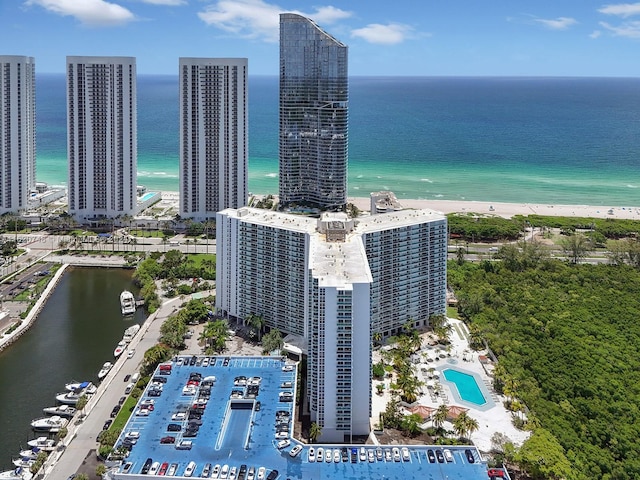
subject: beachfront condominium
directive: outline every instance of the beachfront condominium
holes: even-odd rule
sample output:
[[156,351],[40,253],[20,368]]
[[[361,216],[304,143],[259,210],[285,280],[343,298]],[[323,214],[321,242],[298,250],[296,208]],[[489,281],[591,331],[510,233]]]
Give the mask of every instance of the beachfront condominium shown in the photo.
[[296,205],[305,205],[328,209],[336,209],[346,204],[347,192],[348,130],[348,74],[347,70],[348,48],[316,25],[312,20],[293,13],[280,14],[279,171],[279,200],[281,207]]
[[68,212],[77,220],[83,222],[98,221],[136,213],[137,141],[136,65],[134,57],[104,57],[68,56],[66,65],[67,85],[67,124],[69,169],[68,192]]
[[247,178],[248,158],[247,135],[248,130],[247,117],[247,70],[248,62],[246,58],[179,58],[180,102],[180,215],[201,221],[213,218],[218,211],[228,208],[238,208],[246,205],[248,192]]
[[399,333],[408,321],[417,327],[428,325],[431,314],[445,314],[446,291],[447,223],[443,214],[430,210],[405,210],[352,219],[340,212],[325,212],[320,219],[250,208],[224,210],[217,215],[217,265],[216,308],[218,313],[240,322],[252,315],[260,315],[267,326],[292,337],[307,357],[306,390],[311,419],[322,427],[322,442],[340,442],[368,433],[371,408],[371,341],[377,331],[384,337]]
[[0,55],[0,214],[21,212],[27,209],[30,195],[36,187],[35,175],[36,145],[35,124],[35,63],[33,57],[8,55]]

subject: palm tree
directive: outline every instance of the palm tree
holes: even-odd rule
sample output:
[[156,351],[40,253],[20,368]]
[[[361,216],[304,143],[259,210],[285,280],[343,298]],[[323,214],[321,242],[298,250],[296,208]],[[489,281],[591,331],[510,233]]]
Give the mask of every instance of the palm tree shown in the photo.
[[449,414],[449,410],[448,406],[443,404],[439,406],[435,413],[433,414],[432,421],[436,429],[441,429],[444,423],[447,419]]
[[474,418],[468,416],[466,412],[461,412],[458,416],[454,421],[453,424],[454,431],[462,438],[468,438],[471,433],[477,431],[479,426],[477,420],[473,419]]
[[257,330],[258,340],[259,341],[261,340],[262,330],[265,324],[265,320],[263,319],[262,315],[258,315],[251,313],[245,319],[246,323],[253,329]]
[[312,422],[310,426],[309,436],[310,442],[315,443],[322,433],[322,428],[318,423],[314,422]]
[[406,431],[409,435],[413,437],[417,435],[422,432],[420,425],[422,422],[422,417],[416,413],[410,415],[404,416],[401,422],[401,428]]

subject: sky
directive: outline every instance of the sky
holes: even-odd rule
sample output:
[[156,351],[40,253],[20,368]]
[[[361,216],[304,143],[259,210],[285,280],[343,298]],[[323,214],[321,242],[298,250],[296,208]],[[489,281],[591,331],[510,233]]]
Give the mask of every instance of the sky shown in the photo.
[[65,72],[66,55],[115,56],[135,56],[138,74],[177,74],[179,57],[248,57],[250,75],[277,75],[279,59],[278,38],[279,12],[295,12],[311,18],[328,33],[349,46],[349,75],[372,76],[586,76],[640,77],[640,3],[607,3],[591,0],[343,0],[255,0],[0,0],[0,55],[25,55],[35,57],[37,71],[43,73]]

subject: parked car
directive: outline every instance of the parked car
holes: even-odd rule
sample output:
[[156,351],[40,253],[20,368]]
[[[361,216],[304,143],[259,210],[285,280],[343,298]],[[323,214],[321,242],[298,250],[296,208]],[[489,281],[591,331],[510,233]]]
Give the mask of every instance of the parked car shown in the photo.
[[436,457],[434,452],[432,449],[428,449],[427,452],[427,457],[430,463],[435,463],[436,461]]
[[165,436],[160,439],[160,443],[163,444],[174,444],[176,439],[174,436]]
[[191,450],[193,444],[191,440],[181,440],[180,442],[176,444],[175,448],[179,450]]
[[299,445],[294,446],[289,453],[290,456],[292,457],[296,457],[301,451],[303,447],[302,446],[298,444]]
[[475,463],[475,458],[471,449],[465,449],[465,454],[467,459],[469,463]]
[[115,418],[117,415],[120,409],[120,405],[119,404],[115,406],[114,406],[111,412],[110,416],[111,418]]
[[182,426],[180,424],[172,423],[167,426],[167,430],[170,431],[180,431],[182,430]]

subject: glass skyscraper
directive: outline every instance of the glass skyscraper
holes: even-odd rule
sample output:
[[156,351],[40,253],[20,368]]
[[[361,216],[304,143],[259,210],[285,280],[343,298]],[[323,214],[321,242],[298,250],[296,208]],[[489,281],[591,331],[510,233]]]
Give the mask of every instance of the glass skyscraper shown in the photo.
[[286,13],[280,15],[280,53],[279,200],[283,207],[295,204],[312,206],[324,209],[336,209],[346,204],[347,187],[348,133],[348,48],[316,25],[313,21],[297,14]]

